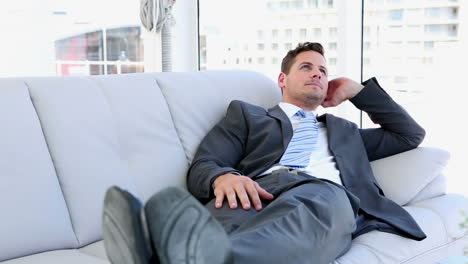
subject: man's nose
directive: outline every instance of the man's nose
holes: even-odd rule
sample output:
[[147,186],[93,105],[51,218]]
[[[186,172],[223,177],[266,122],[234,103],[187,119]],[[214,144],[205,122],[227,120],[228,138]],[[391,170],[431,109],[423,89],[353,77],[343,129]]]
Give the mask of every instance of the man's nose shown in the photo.
[[319,68],[317,66],[313,66],[312,68],[311,75],[312,78],[316,78],[321,79],[322,75]]

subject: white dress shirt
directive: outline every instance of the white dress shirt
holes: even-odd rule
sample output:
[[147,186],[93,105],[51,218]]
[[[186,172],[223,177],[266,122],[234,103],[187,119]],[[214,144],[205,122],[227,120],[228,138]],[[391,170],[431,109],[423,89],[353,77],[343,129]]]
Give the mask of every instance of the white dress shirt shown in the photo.
[[[318,132],[317,145],[315,149],[311,154],[309,163],[307,167],[296,169],[318,178],[330,180],[338,184],[343,185],[340,177],[340,173],[336,165],[335,158],[329,149],[328,142],[327,129],[325,123],[321,122],[318,122]],[[302,110],[297,106],[292,104],[281,102],[279,106],[289,118],[293,128],[293,133],[299,122],[299,120],[292,119],[298,110]],[[262,175],[268,174],[275,170],[285,168],[286,167],[276,163],[275,165],[261,174]]]

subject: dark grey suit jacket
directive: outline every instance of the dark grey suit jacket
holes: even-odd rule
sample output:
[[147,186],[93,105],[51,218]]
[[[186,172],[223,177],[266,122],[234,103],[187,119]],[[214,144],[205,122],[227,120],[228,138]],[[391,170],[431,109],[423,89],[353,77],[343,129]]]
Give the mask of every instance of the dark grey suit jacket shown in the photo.
[[[341,118],[328,114],[318,117],[319,121],[326,122],[330,150],[334,154],[343,184],[349,191],[360,199],[360,209],[362,213],[372,218],[373,224],[361,228],[366,232],[375,229],[394,233],[417,240],[423,240],[426,236],[411,216],[401,207],[385,197],[374,176],[369,162],[415,148],[422,142],[425,132],[380,86],[375,78],[362,83],[366,86],[360,93],[350,100],[357,108],[366,112],[374,123],[379,124],[381,128],[360,129],[353,123]],[[279,161],[292,137],[292,127],[288,118],[278,105],[268,110],[240,101],[234,101],[229,105],[226,115],[207,135],[202,141],[191,165],[188,176],[188,190],[203,203],[214,198],[211,185],[217,176],[234,171],[253,178],[253,179]]]

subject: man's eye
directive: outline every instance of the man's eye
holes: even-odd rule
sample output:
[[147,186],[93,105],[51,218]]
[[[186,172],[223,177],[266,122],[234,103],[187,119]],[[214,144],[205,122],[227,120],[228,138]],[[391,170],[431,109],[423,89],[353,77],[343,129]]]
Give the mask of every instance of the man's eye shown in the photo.
[[304,65],[300,68],[305,69],[310,69],[310,66],[308,65]]

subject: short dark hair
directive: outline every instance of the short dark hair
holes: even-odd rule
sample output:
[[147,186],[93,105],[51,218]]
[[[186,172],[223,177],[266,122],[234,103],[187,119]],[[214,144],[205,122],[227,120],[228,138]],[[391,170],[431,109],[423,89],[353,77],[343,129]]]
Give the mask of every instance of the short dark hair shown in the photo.
[[294,64],[295,60],[295,58],[299,53],[307,51],[315,51],[319,53],[323,56],[324,56],[324,51],[323,47],[320,43],[312,42],[307,42],[303,43],[299,43],[297,47],[294,49],[289,51],[285,57],[283,58],[281,66],[281,72],[288,74],[292,65]]

